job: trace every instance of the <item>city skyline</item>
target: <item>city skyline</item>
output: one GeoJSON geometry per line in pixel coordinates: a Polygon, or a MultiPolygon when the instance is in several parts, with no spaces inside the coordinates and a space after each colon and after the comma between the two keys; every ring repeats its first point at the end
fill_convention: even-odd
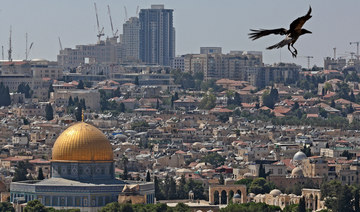
{"type": "MultiPolygon", "coordinates": [[[[164,4],[166,9],[174,9],[174,26],[176,30],[176,55],[191,53],[199,53],[200,47],[209,46],[215,46],[222,47],[224,53],[234,50],[257,51],[262,51],[264,56],[264,63],[269,64],[282,61],[299,64],[306,68],[307,60],[304,56],[315,56],[311,61],[311,65],[323,66],[323,58],[327,56],[333,56],[333,48],[337,47],[337,56],[349,56],[349,52],[356,52],[356,45],[348,45],[351,42],[360,40],[360,30],[352,27],[352,23],[360,18],[360,16],[356,11],[360,3],[354,0],[350,0],[346,4],[335,1],[315,1],[291,2],[280,0],[271,3],[261,0],[254,3],[247,2],[229,1],[225,4],[218,1],[198,1],[194,2],[188,1],[177,2],[166,0],[161,2],[147,1],[108,1],[104,2],[96,1],[99,13],[100,25],[104,26],[106,36],[111,36],[110,24],[107,12],[107,5],[110,5],[115,28],[121,32],[125,17],[124,6],[127,6],[128,18],[135,16],[136,6],[140,9],[150,8],[151,4],[164,4]],[[300,38],[296,45],[300,53],[298,59],[293,59],[289,53],[283,49],[270,51],[264,49],[269,45],[282,39],[278,35],[254,42],[249,39],[247,34],[250,28],[261,28],[288,27],[292,20],[306,13],[309,5],[313,7],[313,18],[303,26],[314,33],[300,38]]],[[[31,2],[21,1],[14,2],[4,1],[0,10],[0,18],[3,29],[0,38],[0,45],[4,46],[5,59],[6,59],[9,39],[9,29],[12,25],[12,31],[13,59],[25,59],[25,33],[28,33],[29,43],[34,42],[29,58],[43,58],[55,61],[60,48],[57,37],[61,38],[63,48],[73,48],[79,44],[85,44],[96,43],[97,39],[96,19],[92,1],[79,1],[75,2],[65,1],[52,3],[41,0],[36,0],[31,2]]]]}

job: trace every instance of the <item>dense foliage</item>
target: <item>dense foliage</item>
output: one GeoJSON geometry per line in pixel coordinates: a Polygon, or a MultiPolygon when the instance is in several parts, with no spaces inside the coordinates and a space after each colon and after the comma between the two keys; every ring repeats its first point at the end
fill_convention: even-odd
{"type": "Polygon", "coordinates": [[[264,203],[258,203],[250,202],[252,203],[236,204],[229,204],[224,208],[221,209],[220,212],[260,212],[277,212],[281,211],[281,208],[277,206],[268,205],[264,203]]]}
{"type": "Polygon", "coordinates": [[[139,204],[131,204],[129,203],[125,204],[121,204],[117,202],[113,202],[108,204],[99,211],[102,212],[152,212],[156,211],[157,212],[191,212],[190,207],[182,203],[178,203],[174,208],[169,207],[165,204],[145,204],[147,205],[139,204]]]}
{"type": "Polygon", "coordinates": [[[4,86],[2,82],[0,85],[0,107],[3,106],[7,106],[11,104],[11,100],[9,92],[9,88],[4,86]]]}

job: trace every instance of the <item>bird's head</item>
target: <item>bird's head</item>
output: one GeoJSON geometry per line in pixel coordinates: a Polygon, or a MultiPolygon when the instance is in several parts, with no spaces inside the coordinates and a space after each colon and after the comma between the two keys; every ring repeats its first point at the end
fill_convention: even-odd
{"type": "Polygon", "coordinates": [[[308,30],[304,29],[301,29],[301,35],[305,34],[309,34],[307,33],[312,34],[312,32],[308,30]]]}

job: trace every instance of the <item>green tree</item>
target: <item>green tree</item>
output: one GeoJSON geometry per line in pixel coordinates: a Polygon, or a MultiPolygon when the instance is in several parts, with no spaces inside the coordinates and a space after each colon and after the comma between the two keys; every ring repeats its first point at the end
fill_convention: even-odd
{"type": "Polygon", "coordinates": [[[27,180],[27,173],[28,175],[27,169],[30,168],[31,165],[27,162],[19,161],[17,164],[15,171],[14,176],[12,180],[14,182],[27,180]]]}
{"type": "Polygon", "coordinates": [[[54,92],[54,89],[52,84],[50,84],[48,91],[48,98],[50,98],[51,91],[52,92],[54,92]]]}
{"type": "Polygon", "coordinates": [[[7,106],[11,104],[11,100],[9,92],[9,88],[4,86],[2,82],[0,84],[0,107],[3,106],[7,106]]]}
{"type": "Polygon", "coordinates": [[[220,174],[219,183],[220,185],[224,185],[224,178],[222,174],[220,174]]]}
{"type": "Polygon", "coordinates": [[[349,186],[345,185],[344,185],[340,191],[340,192],[337,198],[337,204],[336,211],[341,212],[350,212],[354,211],[353,209],[353,205],[352,200],[353,198],[351,190],[349,186]]]}
{"type": "Polygon", "coordinates": [[[209,110],[215,107],[216,105],[216,98],[214,94],[210,93],[211,94],[206,94],[201,101],[199,106],[202,110],[203,109],[209,110]]]}
{"type": "Polygon", "coordinates": [[[306,212],[305,197],[302,197],[299,202],[298,208],[298,212],[306,212]]]}
{"type": "Polygon", "coordinates": [[[82,121],[82,110],[81,106],[77,106],[79,107],[75,108],[75,117],[77,121],[82,121]]]}
{"type": "Polygon", "coordinates": [[[129,179],[128,178],[128,168],[127,170],[128,159],[124,154],[122,158],[123,166],[124,170],[123,171],[123,175],[122,179],[125,180],[129,179]]]}
{"type": "Polygon", "coordinates": [[[124,113],[126,109],[125,110],[125,106],[123,102],[121,102],[119,106],[119,111],[123,113],[124,113]]]}
{"type": "Polygon", "coordinates": [[[82,80],[80,80],[77,86],[77,89],[84,89],[84,84],[82,80]]]}
{"type": "Polygon", "coordinates": [[[108,203],[105,207],[101,208],[100,212],[120,212],[120,204],[117,202],[111,202],[113,203],[108,203]]]}
{"type": "Polygon", "coordinates": [[[37,180],[42,180],[46,178],[44,177],[42,168],[40,166],[38,173],[37,180]]]}
{"type": "Polygon", "coordinates": [[[139,80],[138,76],[136,76],[134,82],[134,84],[138,86],[139,84],[139,80]]]}
{"type": "Polygon", "coordinates": [[[68,106],[74,106],[75,104],[71,96],[70,95],[68,102],[68,106]]]}
{"type": "Polygon", "coordinates": [[[355,212],[360,211],[360,188],[358,185],[354,190],[354,208],[355,210],[354,209],[355,212]]]}
{"type": "Polygon", "coordinates": [[[27,202],[27,204],[25,208],[24,207],[24,212],[46,212],[48,211],[42,203],[38,200],[34,200],[27,202]]]}
{"type": "Polygon", "coordinates": [[[189,206],[183,203],[179,203],[173,208],[173,212],[191,212],[191,210],[189,206]]]}
{"type": "Polygon", "coordinates": [[[201,162],[204,162],[209,163],[215,166],[216,167],[217,167],[224,164],[225,160],[226,159],[217,153],[215,152],[213,153],[208,154],[201,159],[201,162]]]}
{"type": "Polygon", "coordinates": [[[113,96],[116,97],[120,97],[121,95],[120,87],[116,87],[118,88],[114,91],[113,96]]]}
{"type": "Polygon", "coordinates": [[[187,197],[187,193],[185,189],[186,181],[185,177],[183,174],[180,179],[179,185],[177,189],[177,197],[180,199],[186,199],[187,197]]]}
{"type": "Polygon", "coordinates": [[[146,176],[146,182],[150,182],[151,180],[151,178],[149,170],[148,169],[146,176]]]}
{"type": "Polygon", "coordinates": [[[259,203],[249,202],[251,203],[237,204],[229,204],[224,208],[221,209],[220,212],[261,212],[277,212],[281,211],[281,208],[277,206],[268,205],[264,203],[259,203]]]}
{"type": "Polygon", "coordinates": [[[53,109],[50,103],[46,105],[45,110],[46,115],[45,117],[48,121],[53,120],[54,116],[53,118],[53,109]]]}
{"type": "Polygon", "coordinates": [[[256,194],[260,194],[269,193],[272,189],[276,188],[275,187],[272,183],[268,182],[263,178],[259,177],[259,178],[254,179],[250,186],[249,192],[256,194]]]}
{"type": "Polygon", "coordinates": [[[15,212],[15,210],[12,204],[8,202],[0,202],[0,212],[15,212]]]}
{"type": "Polygon", "coordinates": [[[154,179],[154,184],[155,196],[157,200],[163,199],[164,198],[161,190],[161,181],[160,183],[157,177],[158,176],[155,176],[154,179]]]}

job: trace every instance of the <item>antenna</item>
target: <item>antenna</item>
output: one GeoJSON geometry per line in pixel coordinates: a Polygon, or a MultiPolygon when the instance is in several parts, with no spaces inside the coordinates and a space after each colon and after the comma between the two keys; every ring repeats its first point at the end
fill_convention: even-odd
{"type": "Polygon", "coordinates": [[[4,46],[2,46],[2,60],[4,60],[4,46]]]}
{"type": "Polygon", "coordinates": [[[12,32],[12,26],[10,26],[10,30],[9,43],[8,58],[9,61],[12,61],[12,44],[11,40],[12,32]]]}
{"type": "Polygon", "coordinates": [[[129,20],[128,19],[127,9],[125,5],[124,7],[125,15],[125,21],[129,20]]]}
{"type": "Polygon", "coordinates": [[[310,69],[310,59],[315,57],[312,56],[300,56],[303,57],[307,58],[307,64],[309,71],[310,69]]]}
{"type": "Polygon", "coordinates": [[[64,50],[63,49],[60,37],[58,37],[59,44],[60,48],[60,50],[64,50]]]}
{"type": "Polygon", "coordinates": [[[97,27],[98,33],[97,35],[99,43],[101,38],[101,37],[105,35],[103,32],[104,31],[104,27],[102,27],[101,31],[100,28],[99,22],[98,18],[98,15],[96,3],[94,3],[94,4],[96,15],[97,27]]]}
{"type": "Polygon", "coordinates": [[[115,33],[114,30],[112,20],[110,9],[109,5],[107,5],[108,9],[108,12],[110,20],[111,27],[112,33],[114,38],[118,38],[120,36],[117,36],[118,31],[117,29],[115,33]]]}

